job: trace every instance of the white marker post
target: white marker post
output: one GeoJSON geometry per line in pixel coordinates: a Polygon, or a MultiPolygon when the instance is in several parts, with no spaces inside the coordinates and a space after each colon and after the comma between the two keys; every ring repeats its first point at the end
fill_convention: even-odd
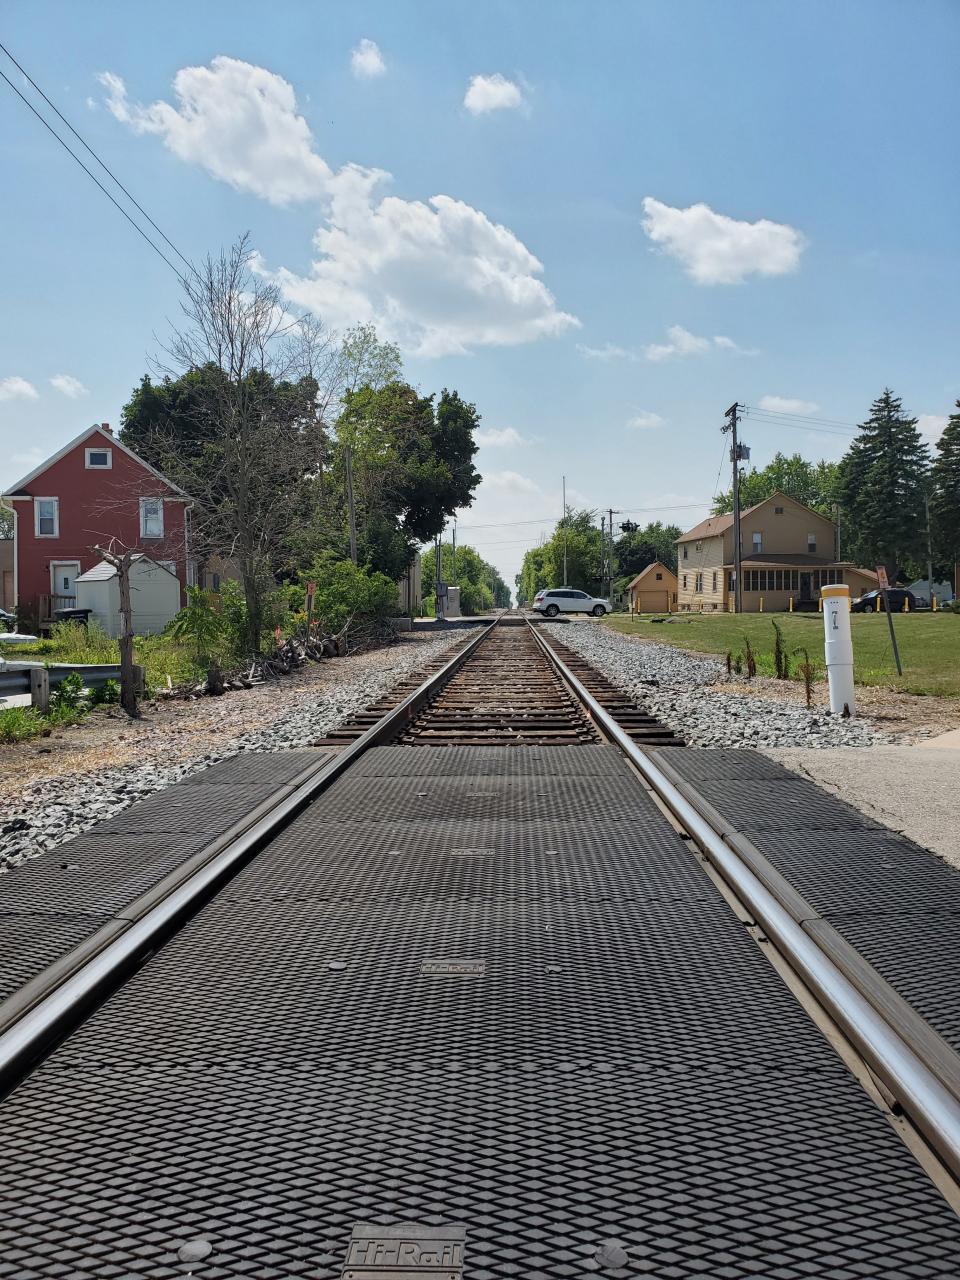
{"type": "Polygon", "coordinates": [[[856,715],[856,707],[854,687],[852,642],[850,620],[850,591],[847,585],[840,584],[826,586],[821,589],[825,635],[825,657],[828,680],[830,709],[832,713],[856,715]]]}

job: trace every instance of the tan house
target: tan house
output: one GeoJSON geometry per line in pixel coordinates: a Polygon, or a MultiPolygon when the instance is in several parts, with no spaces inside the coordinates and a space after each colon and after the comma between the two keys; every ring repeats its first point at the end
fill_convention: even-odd
{"type": "Polygon", "coordinates": [[[678,577],[667,567],[658,560],[649,565],[628,584],[625,593],[626,601],[631,612],[641,613],[676,611],[678,601],[678,577]]]}
{"type": "MultiPolygon", "coordinates": [[[[778,491],[764,501],[741,511],[741,546],[743,611],[787,611],[792,598],[794,608],[816,608],[821,586],[846,582],[853,598],[876,586],[876,573],[836,558],[837,528],[830,519],[778,491]]],[[[678,603],[680,611],[721,611],[733,609],[734,585],[733,516],[729,514],[708,518],[678,538],[678,603]]]]}

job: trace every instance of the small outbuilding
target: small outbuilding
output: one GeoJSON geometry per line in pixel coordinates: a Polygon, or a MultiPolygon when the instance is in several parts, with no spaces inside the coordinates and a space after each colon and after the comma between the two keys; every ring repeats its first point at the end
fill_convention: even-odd
{"type": "MultiPolygon", "coordinates": [[[[158,634],[176,616],[180,608],[180,582],[173,570],[138,553],[131,561],[130,578],[133,630],[136,635],[158,634]]],[[[76,578],[77,609],[89,610],[91,618],[96,620],[110,636],[115,638],[120,635],[120,587],[117,569],[106,561],[102,561],[76,578]]]]}
{"type": "Polygon", "coordinates": [[[626,592],[628,605],[631,612],[643,613],[675,611],[677,607],[678,580],[676,574],[661,562],[656,561],[649,565],[629,583],[626,592]]]}

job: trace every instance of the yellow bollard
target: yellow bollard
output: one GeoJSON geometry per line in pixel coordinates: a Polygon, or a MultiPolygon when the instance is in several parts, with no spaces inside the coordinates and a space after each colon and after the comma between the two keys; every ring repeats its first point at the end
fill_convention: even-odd
{"type": "Polygon", "coordinates": [[[762,596],[760,596],[759,601],[759,612],[763,613],[764,609],[764,600],[762,596]]]}
{"type": "Polygon", "coordinates": [[[823,601],[822,596],[818,598],[818,612],[823,613],[823,601]]]}
{"type": "Polygon", "coordinates": [[[881,598],[878,596],[875,602],[875,612],[878,613],[881,611],[881,598]]]}
{"type": "Polygon", "coordinates": [[[792,595],[789,598],[789,602],[788,611],[792,613],[794,606],[794,599],[792,595]]]}
{"type": "Polygon", "coordinates": [[[909,597],[905,595],[904,600],[904,605],[903,612],[908,613],[910,612],[909,605],[909,597]]]}
{"type": "Polygon", "coordinates": [[[931,599],[931,603],[932,611],[936,612],[938,608],[938,601],[936,596],[932,595],[931,599]]]}

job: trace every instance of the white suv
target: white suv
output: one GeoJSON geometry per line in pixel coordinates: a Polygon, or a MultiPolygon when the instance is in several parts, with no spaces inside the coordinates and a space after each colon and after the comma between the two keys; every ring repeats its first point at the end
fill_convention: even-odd
{"type": "Polygon", "coordinates": [[[533,610],[540,612],[549,617],[555,617],[561,612],[588,612],[597,618],[612,610],[609,601],[589,596],[585,592],[573,589],[551,589],[538,592],[533,603],[533,610]]]}

